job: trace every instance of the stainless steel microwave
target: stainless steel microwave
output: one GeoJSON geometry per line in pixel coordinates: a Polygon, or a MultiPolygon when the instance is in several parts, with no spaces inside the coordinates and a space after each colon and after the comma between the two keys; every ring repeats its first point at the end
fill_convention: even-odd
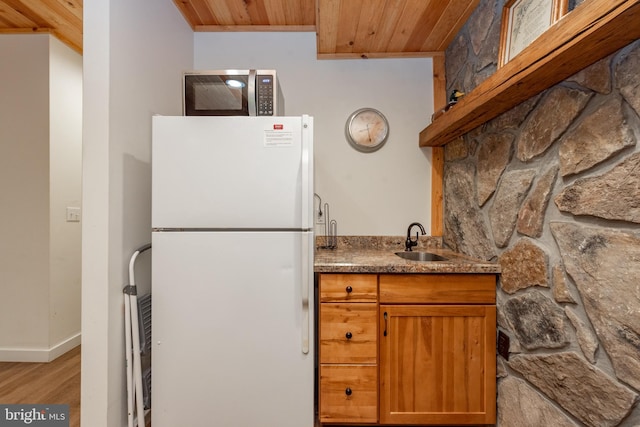
{"type": "Polygon", "coordinates": [[[212,71],[192,71],[184,73],[183,82],[183,114],[188,116],[284,116],[284,100],[278,79],[275,70],[214,70],[212,71]]]}

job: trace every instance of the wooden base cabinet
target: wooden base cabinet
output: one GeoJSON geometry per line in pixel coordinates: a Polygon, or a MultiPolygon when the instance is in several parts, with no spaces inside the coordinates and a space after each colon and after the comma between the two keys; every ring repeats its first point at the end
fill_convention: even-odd
{"type": "Polygon", "coordinates": [[[496,336],[495,275],[487,274],[322,274],[320,279],[319,372],[319,417],[322,424],[444,425],[471,425],[496,424],[496,336]],[[359,293],[354,295],[356,283],[359,293]]]}

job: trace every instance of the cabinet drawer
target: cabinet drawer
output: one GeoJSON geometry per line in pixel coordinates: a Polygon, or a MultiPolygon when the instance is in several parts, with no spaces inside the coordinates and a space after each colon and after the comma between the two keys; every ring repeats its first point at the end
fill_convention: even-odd
{"type": "Polygon", "coordinates": [[[319,287],[320,289],[320,302],[337,301],[366,302],[376,301],[377,297],[377,275],[373,274],[321,274],[319,287]]]}
{"type": "Polygon", "coordinates": [[[492,274],[386,274],[380,276],[380,303],[414,304],[418,303],[429,304],[435,303],[440,304],[444,303],[459,304],[495,304],[496,284],[496,276],[492,274]]]}
{"type": "Polygon", "coordinates": [[[370,363],[375,364],[377,360],[377,303],[323,303],[320,308],[320,329],[319,333],[320,351],[320,363],[370,363]]]}
{"type": "Polygon", "coordinates": [[[375,423],[378,419],[377,366],[320,365],[320,374],[319,417],[321,422],[346,422],[375,423]]]}

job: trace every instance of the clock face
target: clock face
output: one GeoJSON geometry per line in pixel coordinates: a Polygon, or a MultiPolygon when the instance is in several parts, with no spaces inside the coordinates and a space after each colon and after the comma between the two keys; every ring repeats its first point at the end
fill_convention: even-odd
{"type": "Polygon", "coordinates": [[[357,151],[370,152],[378,150],[386,142],[389,131],[389,125],[384,115],[380,112],[371,108],[364,108],[356,111],[350,115],[346,125],[346,135],[349,142],[357,151]]]}

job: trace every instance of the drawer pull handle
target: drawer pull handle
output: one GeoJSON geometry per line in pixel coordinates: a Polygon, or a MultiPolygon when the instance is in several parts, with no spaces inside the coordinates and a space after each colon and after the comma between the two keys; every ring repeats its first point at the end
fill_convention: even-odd
{"type": "Polygon", "coordinates": [[[351,339],[352,338],[352,334],[351,332],[347,332],[345,336],[346,336],[347,339],[351,339]]]}
{"type": "Polygon", "coordinates": [[[387,323],[388,317],[387,312],[384,312],[384,316],[383,314],[384,320],[384,327],[383,336],[387,336],[387,323]]]}
{"type": "Polygon", "coordinates": [[[350,293],[354,290],[353,289],[351,286],[347,286],[346,288],[346,292],[349,293],[350,293]]]}
{"type": "Polygon", "coordinates": [[[352,391],[348,386],[345,391],[345,393],[347,396],[351,396],[352,395],[352,391]]]}

